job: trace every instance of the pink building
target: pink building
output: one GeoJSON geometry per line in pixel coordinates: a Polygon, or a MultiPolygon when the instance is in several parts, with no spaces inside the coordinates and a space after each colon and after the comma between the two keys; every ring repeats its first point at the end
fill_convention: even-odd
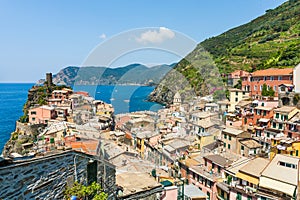
{"type": "Polygon", "coordinates": [[[53,107],[45,106],[46,105],[30,109],[28,114],[29,116],[29,123],[34,124],[47,124],[49,120],[54,119],[58,116],[57,115],[55,109],[53,107]]]}
{"type": "Polygon", "coordinates": [[[219,155],[212,154],[214,155],[208,155],[203,157],[204,161],[204,165],[202,166],[194,166],[190,167],[189,172],[189,182],[195,185],[201,189],[207,196],[208,199],[217,199],[217,183],[221,181],[222,181],[222,177],[224,177],[224,168],[228,166],[233,162],[219,155]]]}

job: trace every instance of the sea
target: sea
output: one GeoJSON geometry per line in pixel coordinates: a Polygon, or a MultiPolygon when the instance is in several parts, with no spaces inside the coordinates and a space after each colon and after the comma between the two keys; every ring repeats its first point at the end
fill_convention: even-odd
{"type": "MultiPolygon", "coordinates": [[[[162,105],[157,103],[151,102],[147,100],[149,94],[153,91],[154,87],[148,86],[126,85],[118,85],[114,86],[110,85],[93,86],[89,86],[75,85],[73,88],[74,91],[84,91],[89,92],[90,96],[94,97],[97,100],[101,100],[107,103],[111,103],[114,107],[115,111],[115,114],[125,113],[139,111],[156,111],[164,107],[162,105]]],[[[23,114],[22,108],[26,101],[28,92],[28,90],[35,84],[27,83],[22,84],[18,83],[0,83],[0,151],[0,155],[2,151],[5,144],[8,140],[10,138],[10,134],[15,130],[15,123],[23,114]]]]}

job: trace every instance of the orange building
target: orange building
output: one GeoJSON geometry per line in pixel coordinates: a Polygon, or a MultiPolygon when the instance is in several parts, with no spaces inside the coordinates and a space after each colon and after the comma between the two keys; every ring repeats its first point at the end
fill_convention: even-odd
{"type": "Polygon", "coordinates": [[[289,68],[281,69],[270,68],[270,69],[263,70],[259,70],[252,73],[246,74],[242,77],[242,90],[250,92],[250,96],[254,98],[258,98],[261,97],[262,87],[263,89],[263,84],[266,84],[268,88],[272,88],[275,92],[275,96],[278,96],[278,86],[281,84],[293,84],[293,68],[289,68]]]}
{"type": "Polygon", "coordinates": [[[258,106],[254,108],[254,121],[255,125],[259,125],[261,127],[270,127],[270,120],[273,118],[274,112],[273,113],[274,108],[272,107],[260,106],[258,106]]]}

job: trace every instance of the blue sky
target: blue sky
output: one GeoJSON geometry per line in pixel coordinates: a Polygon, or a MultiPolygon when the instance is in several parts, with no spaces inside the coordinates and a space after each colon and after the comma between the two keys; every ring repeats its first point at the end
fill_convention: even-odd
{"type": "MultiPolygon", "coordinates": [[[[83,64],[90,53],[96,46],[107,41],[122,32],[138,28],[151,27],[165,27],[169,30],[174,30],[191,38],[198,43],[205,39],[219,34],[229,29],[245,23],[265,13],[265,10],[276,7],[286,1],[283,0],[192,0],[188,1],[166,0],[134,0],[126,1],[122,0],[88,1],[70,0],[38,1],[26,0],[28,1],[0,0],[0,82],[34,82],[43,77],[46,72],[57,72],[64,67],[72,65],[78,66],[83,64]]],[[[156,56],[153,62],[138,55],[125,59],[120,59],[114,65],[124,65],[130,62],[145,62],[145,64],[170,63],[181,58],[174,56],[156,56]]]]}

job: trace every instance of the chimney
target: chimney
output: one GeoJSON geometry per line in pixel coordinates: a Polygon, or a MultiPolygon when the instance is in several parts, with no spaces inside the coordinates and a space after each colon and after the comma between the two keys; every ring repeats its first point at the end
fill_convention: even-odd
{"type": "Polygon", "coordinates": [[[52,78],[52,73],[46,73],[46,76],[47,86],[50,87],[53,85],[52,78]]]}

